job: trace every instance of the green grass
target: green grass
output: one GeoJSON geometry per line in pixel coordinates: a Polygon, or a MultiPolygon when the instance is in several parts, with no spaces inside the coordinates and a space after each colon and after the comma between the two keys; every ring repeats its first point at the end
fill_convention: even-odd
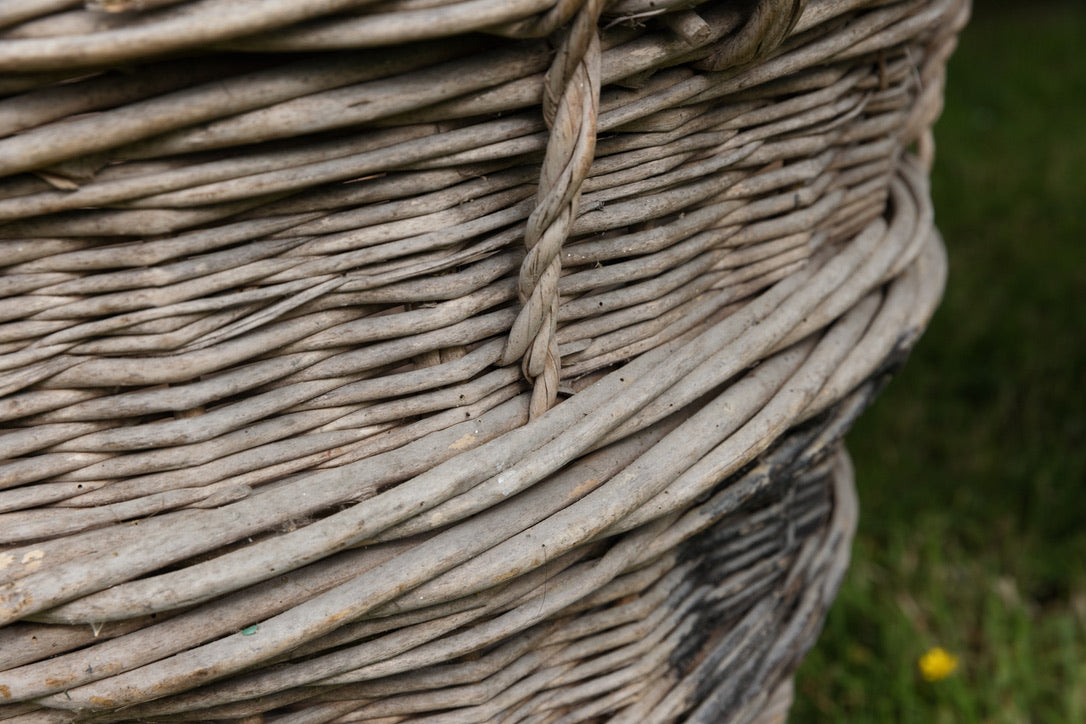
{"type": "Polygon", "coordinates": [[[820,641],[800,671],[792,722],[1086,722],[1086,5],[1080,2],[1016,3],[980,1],[950,67],[946,110],[936,129],[938,153],[933,182],[937,219],[950,251],[951,273],[945,301],[907,366],[850,436],[863,511],[852,566],[820,641]],[[919,655],[938,644],[960,656],[960,670],[942,682],[926,683],[916,670],[919,655]]]}

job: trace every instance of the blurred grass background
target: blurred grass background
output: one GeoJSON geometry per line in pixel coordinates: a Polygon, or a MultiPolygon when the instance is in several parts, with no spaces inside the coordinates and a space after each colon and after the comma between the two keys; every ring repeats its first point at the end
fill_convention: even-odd
{"type": "Polygon", "coordinates": [[[932,182],[937,221],[950,250],[950,279],[943,305],[904,370],[850,434],[862,510],[852,566],[822,636],[799,673],[792,722],[1086,722],[1086,3],[1081,0],[1018,2],[975,0],[973,17],[950,64],[946,110],[936,128],[937,159],[932,182]],[[959,657],[959,669],[944,681],[926,682],[916,667],[920,655],[938,645],[959,657]]]}

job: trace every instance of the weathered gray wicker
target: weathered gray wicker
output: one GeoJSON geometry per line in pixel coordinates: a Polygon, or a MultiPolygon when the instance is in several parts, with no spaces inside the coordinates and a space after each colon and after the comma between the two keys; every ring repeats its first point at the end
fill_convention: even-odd
{"type": "Polygon", "coordinates": [[[845,566],[856,513],[848,462],[838,440],[923,329],[940,295],[946,267],[925,184],[946,61],[969,9],[963,0],[86,0],[8,0],[0,4],[0,721],[447,722],[772,722],[788,711],[791,673],[816,634],[845,566]]]}

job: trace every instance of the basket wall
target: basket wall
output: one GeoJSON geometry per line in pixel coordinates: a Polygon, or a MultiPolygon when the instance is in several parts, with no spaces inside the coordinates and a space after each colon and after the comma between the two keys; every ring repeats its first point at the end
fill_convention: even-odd
{"type": "Polygon", "coordinates": [[[946,269],[926,184],[946,60],[969,10],[966,0],[470,1],[17,0],[0,7],[0,721],[447,722],[774,722],[788,709],[791,673],[815,637],[844,570],[856,514],[851,471],[839,438],[916,341],[939,299],[946,269]]]}

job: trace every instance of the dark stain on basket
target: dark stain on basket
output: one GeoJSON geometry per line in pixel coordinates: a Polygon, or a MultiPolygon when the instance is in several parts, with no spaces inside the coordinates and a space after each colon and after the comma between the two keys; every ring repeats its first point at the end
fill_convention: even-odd
{"type": "MultiPolygon", "coordinates": [[[[682,679],[701,669],[715,672],[701,676],[693,701],[713,701],[718,713],[732,709],[738,698],[751,695],[746,680],[756,676],[757,662],[768,655],[768,636],[744,637],[758,620],[768,630],[783,624],[793,613],[803,589],[803,577],[784,588],[785,574],[803,543],[823,535],[832,504],[830,472],[825,463],[840,438],[872,398],[873,383],[868,382],[852,394],[847,401],[797,427],[762,457],[720,484],[712,493],[735,486],[744,486],[756,491],[738,508],[680,547],[683,559],[697,562],[688,579],[712,587],[742,574],[743,568],[773,560],[776,572],[753,580],[751,585],[734,589],[711,605],[697,607],[691,634],[670,654],[670,665],[682,679]],[[722,669],[718,663],[731,655],[736,660],[722,669]]],[[[794,649],[785,662],[795,660],[813,639],[811,633],[794,643],[794,649]]],[[[768,672],[762,672],[761,690],[776,684],[768,672]]]]}

